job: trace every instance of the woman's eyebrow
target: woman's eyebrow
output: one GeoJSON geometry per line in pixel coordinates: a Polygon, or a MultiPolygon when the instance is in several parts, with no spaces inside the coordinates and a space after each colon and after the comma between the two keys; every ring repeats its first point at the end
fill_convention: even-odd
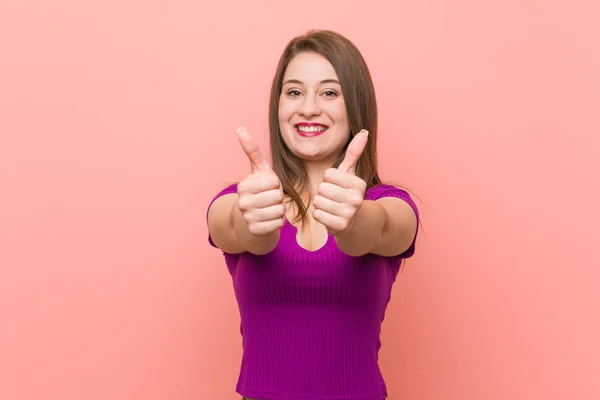
{"type": "MultiPolygon", "coordinates": [[[[303,84],[303,82],[297,79],[290,79],[288,80],[287,80],[283,83],[284,85],[289,83],[298,84],[303,84]]],[[[323,80],[319,83],[334,83],[339,85],[340,84],[338,80],[334,79],[327,79],[323,80]]]]}

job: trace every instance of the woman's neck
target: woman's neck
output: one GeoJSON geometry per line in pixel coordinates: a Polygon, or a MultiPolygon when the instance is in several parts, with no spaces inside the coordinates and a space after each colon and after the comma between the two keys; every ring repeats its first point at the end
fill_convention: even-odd
{"type": "MultiPolygon", "coordinates": [[[[298,193],[305,206],[309,205],[307,210],[310,216],[313,207],[312,202],[312,198],[317,194],[319,185],[323,182],[325,171],[333,166],[334,162],[335,161],[330,160],[326,161],[305,161],[304,166],[307,176],[307,180],[306,185],[301,192],[298,193]]],[[[290,215],[297,215],[298,210],[295,203],[288,198],[288,204],[290,215]]]]}
{"type": "Polygon", "coordinates": [[[311,196],[314,196],[317,192],[319,186],[322,182],[326,170],[332,166],[333,162],[327,161],[329,162],[306,162],[304,166],[306,171],[308,180],[307,189],[311,191],[311,196]]]}

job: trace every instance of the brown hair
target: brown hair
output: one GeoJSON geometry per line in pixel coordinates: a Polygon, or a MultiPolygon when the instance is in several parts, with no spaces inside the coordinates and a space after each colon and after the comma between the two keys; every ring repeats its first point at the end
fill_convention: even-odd
{"type": "MultiPolygon", "coordinates": [[[[311,30],[305,34],[292,39],[285,48],[280,58],[271,88],[269,113],[270,146],[274,172],[279,176],[284,192],[295,204],[298,211],[296,218],[303,223],[307,222],[307,207],[300,196],[308,187],[308,177],[302,161],[289,150],[282,139],[278,120],[279,102],[284,74],[289,63],[298,54],[308,52],[320,54],[330,62],[338,75],[345,103],[350,131],[350,141],[361,129],[369,130],[369,139],[366,147],[356,166],[356,174],[367,183],[368,188],[382,183],[377,170],[376,148],[377,144],[377,107],[374,86],[366,62],[357,48],[350,40],[335,32],[327,30],[311,30]]],[[[345,154],[341,154],[332,167],[338,167],[345,154]]]]}

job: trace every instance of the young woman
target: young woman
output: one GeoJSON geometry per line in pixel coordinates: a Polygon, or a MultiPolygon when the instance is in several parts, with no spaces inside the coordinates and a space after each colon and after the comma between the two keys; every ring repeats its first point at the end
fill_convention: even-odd
{"type": "Polygon", "coordinates": [[[238,130],[239,141],[249,160],[250,173],[244,180],[223,190],[211,201],[207,214],[210,244],[222,250],[231,276],[240,311],[243,354],[236,392],[249,400],[384,400],[388,393],[378,365],[381,326],[394,282],[403,260],[413,255],[418,228],[418,209],[408,193],[400,188],[382,183],[377,171],[376,143],[377,137],[377,111],[374,87],[366,63],[357,48],[345,37],[330,31],[312,31],[291,41],[282,54],[272,85],[269,122],[272,165],[267,162],[261,151],[244,128],[238,130]]]}

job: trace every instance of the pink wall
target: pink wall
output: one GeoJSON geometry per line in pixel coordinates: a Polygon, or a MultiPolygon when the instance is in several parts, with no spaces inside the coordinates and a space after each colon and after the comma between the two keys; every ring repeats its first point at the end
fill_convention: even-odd
{"type": "Polygon", "coordinates": [[[5,1],[0,4],[0,363],[0,400],[156,400],[239,399],[233,392],[240,354],[237,308],[221,255],[207,245],[204,212],[211,197],[225,182],[241,178],[249,170],[234,133],[241,124],[266,141],[267,94],[277,59],[287,40],[311,27],[336,29],[353,39],[366,56],[376,82],[381,110],[381,167],[384,177],[405,184],[419,197],[424,223],[417,254],[399,278],[384,326],[382,364],[393,400],[600,399],[600,264],[598,257],[600,142],[600,52],[597,2],[434,0],[386,5],[382,0],[349,5],[348,1],[230,1],[220,5],[202,1],[5,1]]]}

